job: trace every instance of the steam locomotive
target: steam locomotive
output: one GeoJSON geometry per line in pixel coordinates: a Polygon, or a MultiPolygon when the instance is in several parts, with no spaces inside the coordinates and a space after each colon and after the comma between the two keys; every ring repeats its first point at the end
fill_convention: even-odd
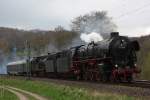
{"type": "Polygon", "coordinates": [[[8,74],[13,75],[11,74],[20,75],[26,75],[29,71],[31,74],[31,76],[56,77],[54,78],[73,78],[79,80],[103,81],[113,81],[118,82],[125,81],[130,82],[133,80],[133,76],[136,74],[140,73],[140,71],[136,64],[137,60],[136,52],[140,50],[140,48],[139,43],[135,40],[133,41],[127,37],[123,36],[120,36],[118,32],[112,32],[110,38],[101,41],[96,43],[92,42],[86,45],[80,45],[60,52],[54,53],[48,53],[47,55],[36,57],[34,57],[29,61],[30,67],[27,67],[27,62],[19,63],[9,63],[7,66],[7,70],[8,74]]]}

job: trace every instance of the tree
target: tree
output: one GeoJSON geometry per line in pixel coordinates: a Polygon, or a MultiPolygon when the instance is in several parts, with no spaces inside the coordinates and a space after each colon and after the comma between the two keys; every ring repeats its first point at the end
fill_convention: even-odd
{"type": "Polygon", "coordinates": [[[59,32],[56,32],[54,36],[53,37],[53,43],[57,48],[58,49],[62,49],[66,48],[71,45],[74,38],[76,38],[77,33],[69,31],[63,31],[59,32]]]}
{"type": "Polygon", "coordinates": [[[66,30],[61,26],[60,25],[58,26],[54,29],[56,33],[57,32],[62,32],[66,30]]]}
{"type": "Polygon", "coordinates": [[[107,33],[109,33],[116,30],[116,25],[113,23],[112,18],[107,16],[107,12],[105,11],[100,11],[102,12],[98,11],[100,12],[92,12],[88,14],[86,14],[82,16],[77,17],[73,20],[71,25],[72,31],[78,32],[79,34],[82,33],[87,33],[96,32],[101,34],[104,38],[108,36],[109,34],[107,33]]]}

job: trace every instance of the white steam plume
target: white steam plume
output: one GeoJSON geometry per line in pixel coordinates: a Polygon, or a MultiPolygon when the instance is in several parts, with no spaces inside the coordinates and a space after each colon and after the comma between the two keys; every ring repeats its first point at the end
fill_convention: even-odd
{"type": "Polygon", "coordinates": [[[81,40],[87,43],[89,43],[93,41],[96,42],[103,40],[102,36],[98,33],[94,32],[89,33],[91,34],[82,33],[80,36],[81,40]]]}

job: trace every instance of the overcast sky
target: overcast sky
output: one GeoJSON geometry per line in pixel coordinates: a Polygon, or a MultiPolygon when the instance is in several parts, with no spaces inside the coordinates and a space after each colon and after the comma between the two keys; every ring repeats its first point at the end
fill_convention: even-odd
{"type": "Polygon", "coordinates": [[[70,28],[70,24],[72,19],[80,15],[91,12],[92,11],[100,11],[104,10],[108,11],[108,15],[113,18],[113,21],[117,24],[118,28],[118,31],[125,35],[136,36],[138,36],[146,34],[150,34],[150,1],[148,0],[0,0],[0,26],[8,27],[12,27],[24,29],[40,29],[47,30],[52,29],[57,26],[61,25],[68,29],[70,28]]]}

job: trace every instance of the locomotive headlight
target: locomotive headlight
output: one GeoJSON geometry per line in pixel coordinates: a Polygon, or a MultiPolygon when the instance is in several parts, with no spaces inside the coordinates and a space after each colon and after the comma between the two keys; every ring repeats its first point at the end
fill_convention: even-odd
{"type": "Polygon", "coordinates": [[[134,64],[135,68],[137,65],[138,64],[134,64]]]}
{"type": "Polygon", "coordinates": [[[101,63],[97,65],[102,66],[105,64],[101,63]]]}
{"type": "Polygon", "coordinates": [[[117,68],[118,66],[116,63],[115,67],[117,68]]]}

